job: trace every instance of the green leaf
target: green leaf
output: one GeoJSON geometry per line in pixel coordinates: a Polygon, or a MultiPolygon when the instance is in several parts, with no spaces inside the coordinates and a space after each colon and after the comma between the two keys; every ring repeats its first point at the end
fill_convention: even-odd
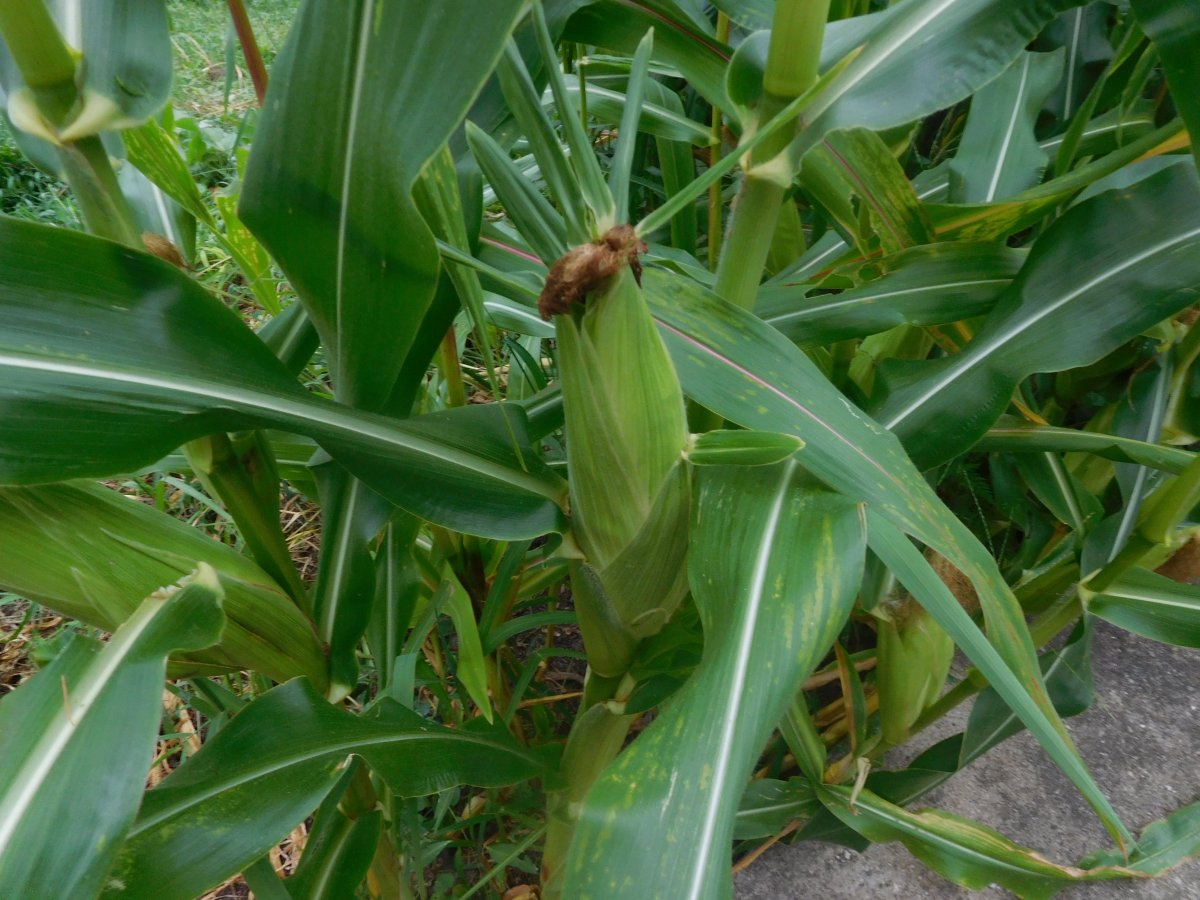
{"type": "Polygon", "coordinates": [[[157,739],[166,656],[173,650],[200,650],[216,641],[224,624],[220,585],[213,570],[202,563],[194,574],[149,596],[107,644],[77,635],[46,668],[0,704],[0,858],[4,891],[13,896],[95,896],[136,812],[157,739]]]}
{"type": "Polygon", "coordinates": [[[352,473],[405,509],[458,530],[509,538],[531,537],[564,527],[559,503],[566,489],[529,448],[521,408],[495,404],[397,422],[308,396],[273,355],[226,307],[176,269],[151,257],[88,236],[0,218],[0,313],[7,325],[0,335],[0,372],[4,372],[6,427],[0,435],[0,484],[19,484],[128,472],[154,461],[188,440],[215,432],[269,426],[313,437],[352,473]]]}
{"type": "Polygon", "coordinates": [[[469,5],[430,4],[419,0],[355,0],[334,5],[308,0],[301,7],[285,47],[273,66],[270,90],[249,163],[241,203],[242,217],[279,263],[304,302],[323,340],[338,398],[362,408],[382,409],[395,385],[436,290],[439,261],[433,237],[412,203],[411,189],[423,165],[449,139],[490,74],[523,7],[521,0],[496,0],[484,15],[469,5]]]}
{"type": "Polygon", "coordinates": [[[1033,493],[1057,519],[1075,532],[1076,539],[1080,540],[1103,517],[1103,509],[1099,501],[1083,487],[1071,473],[1060,456],[1053,454],[1020,455],[1015,461],[1017,469],[1033,493]]]}
{"type": "Polygon", "coordinates": [[[782,462],[792,456],[804,446],[804,441],[792,435],[760,431],[734,430],[717,430],[695,436],[686,457],[694,465],[702,466],[717,465],[771,465],[782,462]]]}
{"type": "MultiPolygon", "coordinates": [[[[1060,714],[1068,717],[1082,713],[1091,705],[1094,695],[1091,661],[1092,628],[1085,622],[1060,649],[1043,654],[1039,660],[1050,696],[1060,714]]],[[[995,689],[987,688],[976,698],[963,736],[959,762],[961,768],[1006,739],[1022,730],[1021,723],[995,689]]]]}
{"type": "Polygon", "coordinates": [[[756,313],[802,347],[813,347],[880,332],[902,324],[933,325],[956,321],[988,312],[1011,282],[1024,260],[1024,253],[996,243],[963,243],[934,244],[910,249],[887,257],[888,270],[882,277],[861,286],[835,294],[805,296],[812,286],[764,286],[759,292],[756,313]]]}
{"type": "Polygon", "coordinates": [[[1035,186],[1007,200],[989,204],[968,204],[964,205],[928,204],[927,208],[940,240],[992,240],[1013,234],[1038,222],[1056,207],[1065,202],[1082,189],[1105,178],[1130,169],[1130,165],[1148,154],[1161,153],[1160,146],[1176,139],[1183,131],[1183,124],[1177,119],[1124,144],[1103,156],[1054,179],[1035,186]]]}
{"type": "Polygon", "coordinates": [[[514,42],[509,42],[497,70],[498,81],[508,105],[536,161],[547,188],[565,220],[567,240],[572,243],[581,243],[591,238],[587,225],[586,208],[575,172],[539,97],[531,76],[514,42]]]}
{"type": "MultiPolygon", "coordinates": [[[[1159,875],[1200,853],[1200,802],[1193,802],[1174,811],[1165,817],[1150,824],[1139,835],[1138,847],[1125,865],[1129,868],[1155,876],[1159,875]]],[[[1124,858],[1119,850],[1110,850],[1090,854],[1080,861],[1080,865],[1087,868],[1106,865],[1122,865],[1124,858]]]]}
{"type": "MultiPolygon", "coordinates": [[[[709,127],[686,116],[682,107],[665,100],[655,101],[644,98],[637,124],[638,130],[654,136],[697,146],[708,146],[711,142],[711,132],[709,127]]],[[[619,122],[626,107],[627,96],[619,91],[588,81],[586,85],[586,96],[588,115],[604,121],[619,122]]],[[[566,76],[566,85],[570,96],[578,97],[580,90],[580,77],[566,76]]]]}
{"type": "Polygon", "coordinates": [[[469,146],[484,175],[504,207],[505,213],[544,264],[551,265],[567,251],[566,227],[562,218],[519,169],[497,142],[469,121],[465,127],[469,146]]]}
{"type": "Polygon", "coordinates": [[[217,646],[173,657],[172,671],[254,669],[280,682],[304,674],[323,690],[328,682],[327,663],[312,625],[265,572],[251,560],[169,515],[95,484],[76,482],[0,489],[0,585],[66,615],[110,632],[123,625],[137,609],[137,598],[147,596],[162,585],[174,583],[204,562],[221,578],[227,623],[217,646]]]}
{"type": "Polygon", "coordinates": [[[896,253],[912,246],[927,244],[932,240],[932,227],[903,169],[883,139],[873,131],[861,128],[829,133],[805,157],[801,172],[802,186],[810,190],[819,201],[826,202],[844,230],[854,236],[861,247],[876,240],[885,253],[896,253]],[[852,197],[858,198],[863,215],[851,202],[852,197]]]}
{"type": "MultiPolygon", "coordinates": [[[[656,135],[655,140],[663,182],[663,186],[667,199],[680,195],[695,178],[695,164],[691,145],[683,140],[672,140],[657,131],[652,131],[644,115],[639,127],[656,135]]],[[[696,204],[691,204],[671,219],[671,248],[695,258],[697,252],[698,212],[696,204]]],[[[656,100],[678,116],[683,116],[683,105],[678,95],[656,81],[650,80],[646,83],[647,96],[656,100]]],[[[649,108],[655,104],[645,104],[649,108]]]]}
{"type": "Polygon", "coordinates": [[[175,140],[158,121],[152,120],[139,127],[128,130],[122,137],[128,159],[152,181],[164,193],[194,217],[215,230],[216,224],[184,159],[175,140]]]}
{"type": "MultiPolygon", "coordinates": [[[[378,808],[351,818],[339,806],[356,774],[357,762],[348,767],[340,783],[325,798],[315,816],[295,873],[279,886],[284,898],[304,898],[308,900],[337,900],[353,896],[365,876],[375,854],[382,828],[382,812],[378,808]]],[[[257,886],[251,885],[257,897],[260,893],[257,886]]],[[[273,869],[270,877],[277,880],[273,869]]]]}
{"type": "Polygon", "coordinates": [[[627,87],[626,101],[619,127],[617,144],[610,167],[608,185],[615,206],[614,217],[617,224],[629,224],[630,182],[639,123],[646,87],[650,57],[653,49],[653,28],[640,41],[632,62],[627,87]]]}
{"type": "Polygon", "coordinates": [[[730,896],[728,847],[745,781],[761,747],[792,699],[800,682],[823,656],[850,613],[862,564],[865,540],[860,510],[852,501],[815,487],[792,461],[769,467],[706,467],[699,470],[688,574],[706,633],[704,656],[694,675],[653,722],[605,771],[587,795],[567,863],[565,896],[618,896],[635,890],[639,896],[702,897],[730,896]],[[664,843],[688,852],[662,853],[664,843]]]}
{"type": "Polygon", "coordinates": [[[477,623],[471,599],[447,563],[442,570],[442,587],[432,600],[433,604],[443,610],[452,620],[458,640],[456,678],[489,723],[493,721],[491,702],[489,697],[486,666],[477,623]]]}
{"type": "Polygon", "coordinates": [[[762,779],[751,781],[742,796],[733,827],[733,839],[738,840],[772,837],[795,819],[811,816],[819,806],[812,784],[807,778],[797,777],[784,781],[773,779],[762,779]]]}
{"type": "Polygon", "coordinates": [[[1088,612],[1124,629],[1161,642],[1200,649],[1200,586],[1181,583],[1145,569],[1135,568],[1126,572],[1100,593],[1087,596],[1085,605],[1088,612]]]}
{"type": "Polygon", "coordinates": [[[1089,3],[1063,13],[1047,26],[1038,42],[1064,49],[1066,55],[1063,78],[1058,90],[1046,105],[1047,111],[1054,114],[1064,123],[1070,121],[1081,107],[1089,88],[1087,68],[1090,64],[1101,63],[1112,58],[1113,49],[1109,41],[1107,22],[1110,12],[1100,5],[1089,3]]]}
{"type": "Polygon", "coordinates": [[[988,430],[974,446],[978,451],[1051,452],[1087,452],[1118,462],[1139,464],[1174,474],[1181,474],[1193,460],[1194,454],[1180,448],[1157,445],[1109,434],[1030,424],[1011,417],[1002,416],[997,425],[988,430]]]}
{"type": "MultiPolygon", "coordinates": [[[[1050,698],[1040,668],[1031,669],[1022,662],[1014,666],[1010,651],[997,653],[955,597],[912,543],[898,529],[875,514],[870,514],[870,545],[901,583],[929,612],[988,680],[991,686],[1026,726],[1051,758],[1075,784],[1112,831],[1124,828],[1096,786],[1068,735],[1050,698]]],[[[989,619],[989,636],[996,644],[995,631],[989,619]]],[[[1013,629],[1010,618],[1001,627],[1013,629]]]]}
{"type": "Polygon", "coordinates": [[[997,883],[1021,898],[1048,898],[1073,883],[1139,877],[1133,870],[1114,866],[1088,870],[1054,864],[1038,853],[1016,844],[988,827],[952,814],[931,809],[913,813],[886,801],[866,789],[852,798],[851,788],[838,786],[821,786],[816,790],[823,803],[844,823],[874,842],[899,841],[920,860],[956,884],[975,890],[997,883]]]}
{"type": "MultiPolygon", "coordinates": [[[[1131,109],[1118,107],[1093,118],[1084,125],[1079,135],[1078,155],[1097,156],[1111,152],[1118,147],[1143,136],[1154,129],[1153,105],[1140,101],[1131,109]]],[[[1039,142],[1042,149],[1048,153],[1057,153],[1068,136],[1064,133],[1039,142]]]]}
{"type": "Polygon", "coordinates": [[[679,70],[690,84],[706,101],[726,110],[731,109],[725,90],[726,67],[732,54],[730,49],[686,19],[678,9],[665,9],[649,0],[600,0],[577,11],[567,23],[563,36],[568,40],[605,47],[632,56],[638,44],[650,28],[655,29],[655,58],[679,70]]]}
{"type": "Polygon", "coordinates": [[[950,195],[952,203],[988,203],[1011,196],[1034,185],[1040,180],[1049,158],[1036,139],[1034,128],[1039,112],[1062,75],[1064,53],[1060,50],[1052,53],[1023,53],[1009,69],[977,92],[971,100],[971,110],[957,151],[950,165],[950,195]]]}
{"type": "Polygon", "coordinates": [[[569,95],[553,39],[548,28],[543,6],[540,0],[533,0],[532,17],[535,34],[559,118],[571,155],[570,163],[576,177],[577,190],[584,201],[588,212],[587,222],[593,233],[591,237],[600,236],[616,223],[614,198],[605,181],[588,135],[581,120],[579,112],[569,95]]]}
{"type": "Polygon", "coordinates": [[[1142,29],[1150,38],[1161,60],[1174,103],[1185,122],[1190,135],[1193,155],[1200,166],[1200,99],[1194,87],[1200,80],[1200,61],[1196,53],[1197,43],[1200,39],[1200,4],[1195,0],[1176,0],[1170,3],[1163,0],[1131,0],[1132,9],[1142,29]]]}
{"type": "Polygon", "coordinates": [[[911,0],[878,13],[829,25],[822,53],[822,70],[862,45],[856,59],[804,110],[802,130],[795,149],[800,156],[833,130],[856,127],[878,130],[908,123],[949,106],[975,92],[1006,69],[1049,20],[1062,11],[1079,5],[1079,0],[911,0]],[[954,78],[927,77],[928,72],[954,72],[954,78]]]}
{"type": "Polygon", "coordinates": [[[1033,373],[1090,365],[1146,329],[1195,302],[1200,290],[1200,186],[1193,168],[1174,165],[1122,191],[1107,192],[1071,209],[1036,242],[1018,277],[964,350],[950,357],[883,369],[890,392],[874,415],[886,427],[897,432],[923,467],[949,458],[975,443],[1003,412],[1018,381],[1033,373]]]}
{"type": "Polygon", "coordinates": [[[328,703],[301,679],[274,689],[251,703],[158,787],[148,792],[120,855],[105,896],[190,900],[267,852],[316,807],[338,779],[351,753],[361,756],[397,796],[420,796],[464,783],[487,787],[505,786],[545,773],[547,762],[543,756],[517,745],[504,730],[470,724],[457,730],[440,727],[385,698],[364,716],[355,716],[328,703]]]}
{"type": "MultiPolygon", "coordinates": [[[[1005,700],[1022,706],[1021,715],[1050,754],[1098,812],[1109,829],[1126,837],[1127,832],[1083,765],[1045,691],[1023,614],[990,555],[938,498],[902,450],[897,439],[848,403],[801,351],[756,317],[723,301],[693,283],[648,269],[645,275],[646,295],[687,392],[703,406],[744,427],[793,434],[805,440],[804,463],[807,469],[837,490],[868,503],[871,510],[941,553],[975,585],[987,620],[989,637],[1004,664],[998,667],[1014,690],[1005,700]]],[[[938,620],[959,646],[969,633],[938,620]]],[[[992,651],[982,638],[980,652],[992,651]]],[[[979,635],[972,622],[970,636],[979,635]]]]}
{"type": "Polygon", "coordinates": [[[312,594],[312,617],[321,641],[329,650],[331,698],[341,699],[352,691],[358,680],[357,647],[369,621],[376,590],[376,564],[369,547],[395,509],[391,504],[336,462],[327,460],[310,466],[318,486],[321,508],[321,547],[317,577],[312,594]]]}

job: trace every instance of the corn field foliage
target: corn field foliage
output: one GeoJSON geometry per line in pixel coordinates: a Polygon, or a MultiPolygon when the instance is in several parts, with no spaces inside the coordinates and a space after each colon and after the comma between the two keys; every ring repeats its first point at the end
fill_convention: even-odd
{"type": "Polygon", "coordinates": [[[1200,206],[1200,6],[1193,0],[303,0],[269,72],[253,39],[254,8],[229,0],[231,37],[264,96],[244,120],[235,183],[213,192],[196,184],[170,104],[172,38],[163,0],[0,0],[0,77],[9,129],[30,161],[69,184],[86,232],[0,217],[0,586],[108,634],[75,637],[0,706],[0,893],[13,897],[194,898],[241,873],[259,898],[485,896],[729,898],[732,863],[775,841],[899,842],[947,880],[1041,898],[1080,882],[1153,877],[1200,852],[1200,804],[1183,805],[1158,822],[1122,822],[1062,724],[1091,703],[1090,637],[1097,618],[1158,641],[1200,648],[1200,594],[1194,564],[1200,502],[1200,206]],[[1024,728],[1090,804],[1112,841],[1079,861],[1020,846],[980,823],[917,805],[924,793],[1024,728]],[[190,476],[237,527],[236,548],[111,488],[132,474],[190,476]],[[280,525],[280,484],[321,508],[316,580],[301,578],[280,525]],[[967,727],[898,769],[886,753],[974,697],[967,727]],[[198,233],[226,258],[240,288],[234,305],[192,276],[198,233]],[[165,745],[164,686],[200,727],[191,740],[165,745]],[[300,826],[306,842],[286,866],[274,849],[300,826]]]}

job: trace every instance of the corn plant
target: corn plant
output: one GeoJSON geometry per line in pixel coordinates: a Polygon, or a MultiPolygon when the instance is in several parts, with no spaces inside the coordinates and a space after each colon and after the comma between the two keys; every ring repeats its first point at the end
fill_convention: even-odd
{"type": "Polygon", "coordinates": [[[258,897],[467,896],[525,886],[545,897],[718,897],[731,895],[731,865],[778,841],[899,842],[948,880],[1042,898],[1078,882],[1154,876],[1200,852],[1200,810],[1194,802],[1151,824],[1121,821],[1061,721],[1090,704],[1089,643],[1096,618],[1163,642],[1200,647],[1195,555],[1200,482],[1200,194],[1193,140],[1200,131],[1200,13],[1192,2],[1050,0],[462,0],[301,0],[284,51],[267,72],[241,0],[228,7],[264,106],[246,120],[252,146],[231,189],[206,195],[188,170],[170,107],[170,34],[164,2],[0,0],[0,84],[21,150],[71,187],[89,234],[0,218],[0,586],[112,634],[106,642],[79,636],[0,706],[0,882],[11,896],[197,897],[241,872],[258,897]],[[1024,728],[1094,809],[1113,841],[1081,860],[1056,862],[973,821],[911,806],[926,792],[1024,728]],[[236,524],[240,551],[110,488],[129,473],[189,474],[236,524]],[[321,553],[315,582],[300,578],[279,522],[281,479],[321,507],[321,553]],[[203,737],[149,790],[165,684],[195,710],[203,737]],[[258,330],[186,272],[197,231],[229,257],[258,330]],[[899,769],[886,753],[973,698],[968,726],[899,769]],[[308,821],[299,864],[273,865],[272,849],[308,821]],[[970,666],[949,675],[956,647],[970,666]]]}

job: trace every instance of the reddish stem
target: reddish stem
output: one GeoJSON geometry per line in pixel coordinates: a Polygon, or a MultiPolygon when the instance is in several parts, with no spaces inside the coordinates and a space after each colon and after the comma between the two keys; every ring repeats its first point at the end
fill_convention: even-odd
{"type": "Polygon", "coordinates": [[[263,106],[268,84],[268,74],[253,31],[252,25],[242,0],[226,0],[251,78],[259,106],[263,106]]]}

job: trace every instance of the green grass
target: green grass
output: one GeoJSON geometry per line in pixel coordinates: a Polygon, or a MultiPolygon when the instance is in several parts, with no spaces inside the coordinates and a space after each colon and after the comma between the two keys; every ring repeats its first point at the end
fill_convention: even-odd
{"type": "MultiPolygon", "coordinates": [[[[234,126],[255,102],[253,88],[232,29],[226,5],[218,0],[170,0],[168,8],[175,59],[175,73],[173,101],[178,110],[200,118],[211,119],[224,126],[234,126]]],[[[298,0],[247,0],[246,5],[258,45],[268,69],[281,48],[298,6],[298,0]]]]}
{"type": "Polygon", "coordinates": [[[77,205],[63,182],[37,168],[24,157],[0,120],[0,213],[22,219],[77,228],[81,226],[77,205]]]}

